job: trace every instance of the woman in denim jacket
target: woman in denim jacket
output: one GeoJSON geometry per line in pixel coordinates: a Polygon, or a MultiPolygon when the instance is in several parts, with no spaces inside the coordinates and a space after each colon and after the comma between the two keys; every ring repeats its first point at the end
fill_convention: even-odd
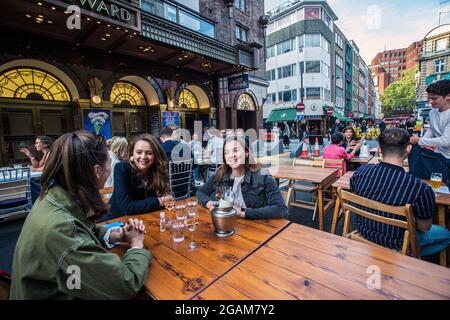
{"type": "Polygon", "coordinates": [[[216,189],[220,186],[227,186],[232,187],[235,194],[234,206],[239,217],[249,219],[273,219],[286,218],[287,214],[287,208],[279,190],[273,178],[270,174],[261,172],[261,167],[254,160],[250,153],[247,143],[241,138],[236,137],[225,141],[223,152],[223,165],[220,166],[217,171],[203,186],[199,188],[196,195],[203,206],[211,210],[214,208],[216,189]]]}

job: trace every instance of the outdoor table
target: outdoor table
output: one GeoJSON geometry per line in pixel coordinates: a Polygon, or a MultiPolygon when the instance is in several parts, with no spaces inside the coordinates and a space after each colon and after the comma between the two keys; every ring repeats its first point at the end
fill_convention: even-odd
{"type": "Polygon", "coordinates": [[[197,295],[196,299],[201,300],[219,299],[223,300],[246,299],[262,300],[269,299],[313,299],[317,300],[332,299],[409,299],[425,300],[432,299],[450,300],[450,269],[398,253],[391,250],[348,239],[297,224],[292,224],[205,290],[197,295]]]}
{"type": "Polygon", "coordinates": [[[346,161],[349,163],[361,164],[365,164],[369,163],[369,162],[373,157],[373,155],[369,156],[371,157],[354,157],[351,159],[346,161]]]}
{"type": "Polygon", "coordinates": [[[318,197],[319,219],[319,226],[320,230],[324,230],[324,214],[334,203],[333,199],[324,206],[323,196],[323,192],[329,188],[330,188],[332,183],[335,182],[338,176],[338,169],[303,166],[279,165],[268,168],[271,175],[276,179],[279,185],[279,179],[284,179],[309,182],[318,186],[318,197]]]}
{"type": "MultiPolygon", "coordinates": [[[[214,233],[214,228],[209,210],[198,205],[200,222],[193,239],[198,243],[198,248],[192,251],[187,248],[190,241],[190,232],[185,230],[185,241],[176,244],[172,239],[169,227],[165,232],[160,232],[159,221],[159,214],[161,210],[141,215],[125,216],[107,222],[120,221],[126,222],[130,218],[142,219],[145,224],[147,233],[144,239],[144,246],[151,252],[153,259],[149,266],[149,273],[144,287],[147,294],[154,299],[190,299],[200,292],[266,242],[290,223],[288,220],[281,219],[277,220],[256,220],[236,219],[235,235],[225,238],[219,238],[214,233]]],[[[127,248],[117,247],[111,250],[122,256],[127,248]]],[[[173,211],[171,216],[176,217],[173,211]]]]}
{"type": "MultiPolygon", "coordinates": [[[[333,218],[331,230],[331,233],[335,234],[336,232],[337,221],[339,217],[340,208],[341,204],[341,200],[337,194],[337,189],[341,188],[345,190],[350,190],[350,179],[353,175],[355,171],[349,171],[332,185],[334,197],[335,197],[335,206],[333,214],[333,218]]],[[[445,212],[445,208],[450,206],[450,194],[439,193],[435,193],[435,202],[437,207],[438,215],[438,224],[445,227],[450,228],[450,220],[448,226],[446,225],[445,212]]],[[[446,265],[446,255],[444,250],[440,257],[441,265],[446,265]]],[[[422,180],[429,184],[429,180],[422,180]]]]}

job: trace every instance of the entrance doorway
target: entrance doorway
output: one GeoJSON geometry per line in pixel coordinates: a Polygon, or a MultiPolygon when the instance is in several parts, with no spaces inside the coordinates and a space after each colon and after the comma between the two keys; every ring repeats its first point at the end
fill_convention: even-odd
{"type": "Polygon", "coordinates": [[[241,128],[245,131],[249,129],[253,129],[257,130],[256,117],[256,112],[252,111],[247,111],[237,110],[237,128],[241,128]]]}
{"type": "Polygon", "coordinates": [[[3,125],[0,134],[1,153],[2,165],[11,165],[15,163],[21,163],[28,162],[27,157],[19,150],[25,147],[33,151],[36,136],[45,135],[51,137],[54,141],[63,134],[72,131],[73,126],[70,105],[50,105],[4,106],[0,105],[0,117],[3,125]]]}
{"type": "Polygon", "coordinates": [[[143,133],[147,132],[146,127],[146,112],[142,110],[117,110],[117,109],[112,112],[112,120],[111,118],[112,126],[112,135],[117,136],[126,137],[130,142],[133,137],[143,133]]]}

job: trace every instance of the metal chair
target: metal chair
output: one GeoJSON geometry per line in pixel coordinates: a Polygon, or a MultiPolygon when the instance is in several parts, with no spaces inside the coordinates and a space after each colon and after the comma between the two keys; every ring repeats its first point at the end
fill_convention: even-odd
{"type": "Polygon", "coordinates": [[[169,161],[169,174],[170,184],[173,192],[175,196],[176,200],[188,198],[192,196],[192,192],[194,189],[193,168],[193,164],[191,159],[187,161],[169,161]]]}
{"type": "Polygon", "coordinates": [[[31,184],[30,168],[4,168],[0,170],[0,221],[3,221],[12,216],[25,215],[29,213],[32,207],[31,190],[30,182],[31,184]]]}

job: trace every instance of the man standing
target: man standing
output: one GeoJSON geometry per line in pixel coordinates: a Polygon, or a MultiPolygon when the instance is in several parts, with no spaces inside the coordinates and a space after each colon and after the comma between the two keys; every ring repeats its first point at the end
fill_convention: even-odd
{"type": "MultiPolygon", "coordinates": [[[[432,218],[435,213],[435,195],[433,189],[427,184],[405,172],[403,168],[403,162],[412,148],[409,144],[410,137],[404,129],[392,128],[385,131],[380,135],[378,152],[383,154],[383,162],[376,165],[366,165],[359,168],[350,180],[351,191],[363,197],[392,206],[403,206],[411,203],[416,222],[418,243],[420,248],[420,255],[425,256],[437,253],[446,248],[450,242],[450,232],[444,227],[437,225],[432,225],[432,218]]],[[[354,222],[355,226],[364,238],[383,246],[393,249],[401,249],[404,233],[404,229],[367,219],[363,217],[357,216],[354,222]]],[[[386,213],[378,211],[374,213],[387,217],[386,213]]]]}
{"type": "Polygon", "coordinates": [[[410,135],[411,136],[413,135],[416,123],[415,118],[414,116],[410,116],[409,120],[406,123],[406,129],[410,135]]]}
{"type": "Polygon", "coordinates": [[[383,119],[379,126],[380,131],[380,135],[381,134],[385,131],[386,127],[385,119],[383,119]]]}

